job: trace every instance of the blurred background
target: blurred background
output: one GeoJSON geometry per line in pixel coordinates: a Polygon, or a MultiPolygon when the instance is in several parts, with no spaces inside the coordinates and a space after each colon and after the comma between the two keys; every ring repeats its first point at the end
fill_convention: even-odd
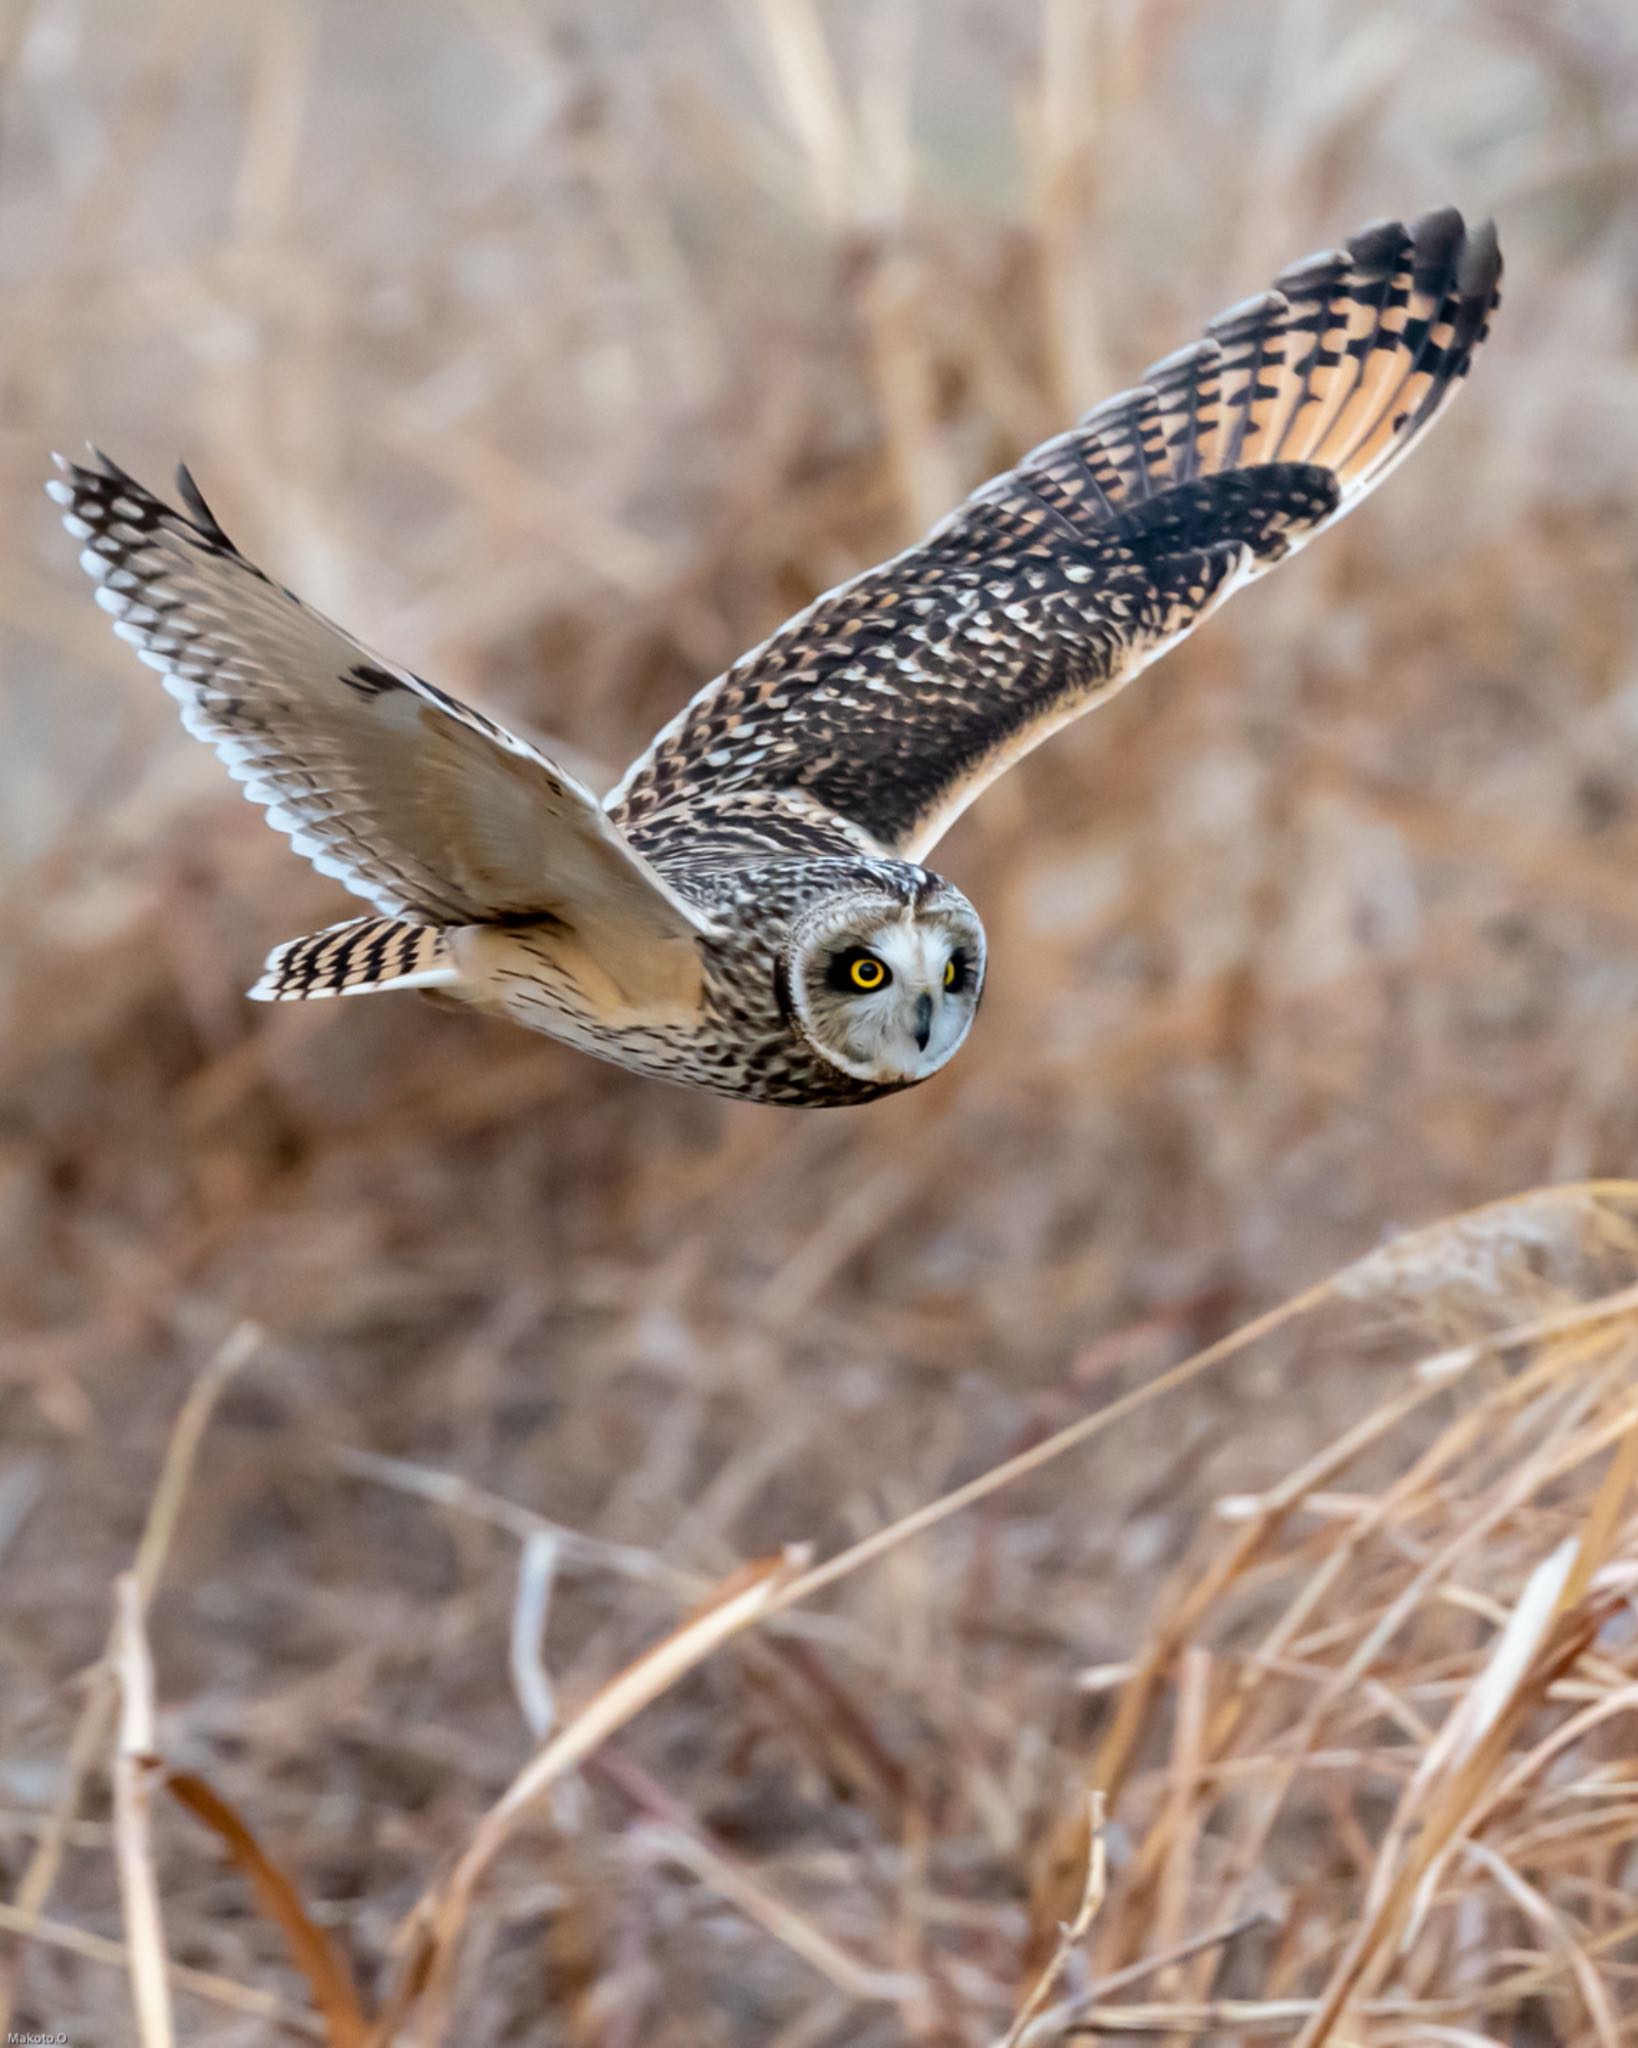
{"type": "MultiPolygon", "coordinates": [[[[63,1756],[175,1415],[200,1364],[247,1317],[267,1336],[223,1401],[152,1618],[164,1741],[250,1812],[373,1983],[395,1920],[531,1747],[507,1661],[518,1547],[497,1500],[598,1538],[562,1575],[546,1646],[557,1687],[577,1699],[676,1614],[665,1569],[712,1575],[796,1537],[833,1546],[950,1485],[1413,1224],[1542,1182],[1622,1172],[1638,1142],[1638,27],[1619,0],[442,0],[315,0],[223,10],[203,0],[13,0],[0,16],[0,876],[0,1873],[9,1896],[65,1786],[63,1756]],[[987,919],[991,990],[969,1046],[932,1085],[873,1109],[808,1115],[710,1103],[409,998],[267,1010],[242,1001],[268,946],[348,910],[262,823],[96,610],[40,488],[50,450],[95,443],[161,489],[180,456],[247,553],[378,648],[613,775],[691,690],[822,588],[905,543],[963,493],[1299,257],[1371,218],[1451,202],[1498,219],[1509,270],[1494,339],[1452,417],[1364,511],[995,788],[937,853],[987,919]],[[476,1489],[464,1506],[428,1502],[429,1473],[476,1489]]],[[[1011,1987],[1032,1843],[1052,1823],[1103,1710],[1073,1674],[1130,1655],[1145,1608],[1218,1497],[1293,1465],[1376,1396],[1381,1365],[1367,1343],[1237,1369],[850,1588],[829,1612],[824,1684],[751,1660],[716,1667],[630,1732],[631,1781],[568,1802],[491,1912],[463,2040],[677,2044],[983,2041],[1011,1987]],[[853,2003],[711,1890],[629,1849],[643,1784],[884,1968],[940,1957],[923,2020],[853,2003]],[[890,1905],[910,1858],[934,1900],[912,1942],[890,1905]]],[[[174,1951],[197,1967],[288,1988],[281,1952],[208,1842],[178,1820],[161,1842],[174,1951]]],[[[36,1946],[18,2014],[88,2042],[128,2037],[125,1983],[96,1960],[36,1946]]],[[[52,1910],[116,1936],[104,1809],[95,1793],[67,1836],[52,1910]]],[[[194,2003],[189,2040],[261,2040],[272,2023],[194,2003]]]]}

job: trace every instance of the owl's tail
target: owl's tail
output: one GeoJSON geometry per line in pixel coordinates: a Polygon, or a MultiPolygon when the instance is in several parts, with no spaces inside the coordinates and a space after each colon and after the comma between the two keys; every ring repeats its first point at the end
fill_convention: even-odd
{"type": "Polygon", "coordinates": [[[451,985],[460,979],[445,931],[385,916],[354,919],[284,943],[269,955],[261,978],[247,993],[257,1001],[297,1001],[409,988],[427,989],[451,985]]]}

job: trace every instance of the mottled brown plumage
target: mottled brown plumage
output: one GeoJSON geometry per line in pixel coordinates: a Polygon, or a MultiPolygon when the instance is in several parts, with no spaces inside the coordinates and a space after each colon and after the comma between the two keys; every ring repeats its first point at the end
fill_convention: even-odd
{"type": "Polygon", "coordinates": [[[632,767],[609,804],[635,843],[658,848],[687,835],[690,805],[708,792],[721,812],[727,792],[797,789],[869,832],[880,848],[919,859],[989,780],[1064,721],[1131,678],[1239,586],[1285,558],[1349,509],[1409,450],[1464,378],[1496,298],[1501,265],[1492,228],[1468,234],[1450,209],[1415,225],[1381,224],[1285,271],[1271,290],[1214,320],[1203,340],[1155,364],[1137,388],[1107,402],[978,491],[918,545],[826,595],[705,688],[632,767]]]}
{"type": "Polygon", "coordinates": [[[50,486],[118,630],[165,678],[191,730],[209,741],[298,849],[382,913],[280,947],[254,994],[276,1000],[430,986],[646,1073],[742,1097],[813,1105],[868,1100],[936,1072],[964,1040],[984,985],[983,929],[961,893],[919,864],[956,815],[999,773],[1072,717],[1119,689],[1225,599],[1347,513],[1413,447],[1465,378],[1499,293],[1497,238],[1446,209],[1407,226],[1382,222],[1295,266],[1115,398],[987,484],[913,548],[827,594],[695,696],[603,803],[534,748],[405,670],[382,662],[247,562],[182,471],[179,512],[101,458],[50,486]]]}

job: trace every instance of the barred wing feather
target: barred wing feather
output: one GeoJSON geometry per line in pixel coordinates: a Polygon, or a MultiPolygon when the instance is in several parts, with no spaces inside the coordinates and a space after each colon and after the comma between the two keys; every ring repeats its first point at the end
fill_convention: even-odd
{"type": "Polygon", "coordinates": [[[185,469],[178,474],[185,510],[176,510],[100,455],[92,467],[59,461],[61,477],[48,485],[116,631],[163,677],[191,732],[208,743],[300,853],[384,914],[432,926],[545,916],[622,932],[634,941],[691,935],[710,926],[626,840],[593,793],[522,739],[413,674],[382,660],[248,562],[222,530],[185,469]]]}
{"type": "Polygon", "coordinates": [[[1236,589],[1286,558],[1360,502],[1416,444],[1461,385],[1497,300],[1501,263],[1492,227],[1470,231],[1450,208],[1406,225],[1381,222],[1283,272],[1269,291],[1221,315],[1198,342],[1156,363],[1138,387],[1104,404],[977,492],[917,546],[827,594],[701,691],[634,764],[607,802],[625,831],[660,862],[682,853],[704,798],[719,818],[738,790],[749,813],[779,790],[839,815],[883,850],[921,859],[966,804],[1023,752],[1134,677],[1236,589]]]}

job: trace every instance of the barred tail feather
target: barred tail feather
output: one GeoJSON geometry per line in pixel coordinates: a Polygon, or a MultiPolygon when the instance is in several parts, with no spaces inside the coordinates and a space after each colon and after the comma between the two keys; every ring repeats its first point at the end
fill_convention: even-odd
{"type": "Polygon", "coordinates": [[[252,1001],[298,1001],[399,989],[446,987],[459,979],[444,930],[381,916],[351,920],[287,942],[270,953],[261,978],[248,992],[252,1001]]]}

